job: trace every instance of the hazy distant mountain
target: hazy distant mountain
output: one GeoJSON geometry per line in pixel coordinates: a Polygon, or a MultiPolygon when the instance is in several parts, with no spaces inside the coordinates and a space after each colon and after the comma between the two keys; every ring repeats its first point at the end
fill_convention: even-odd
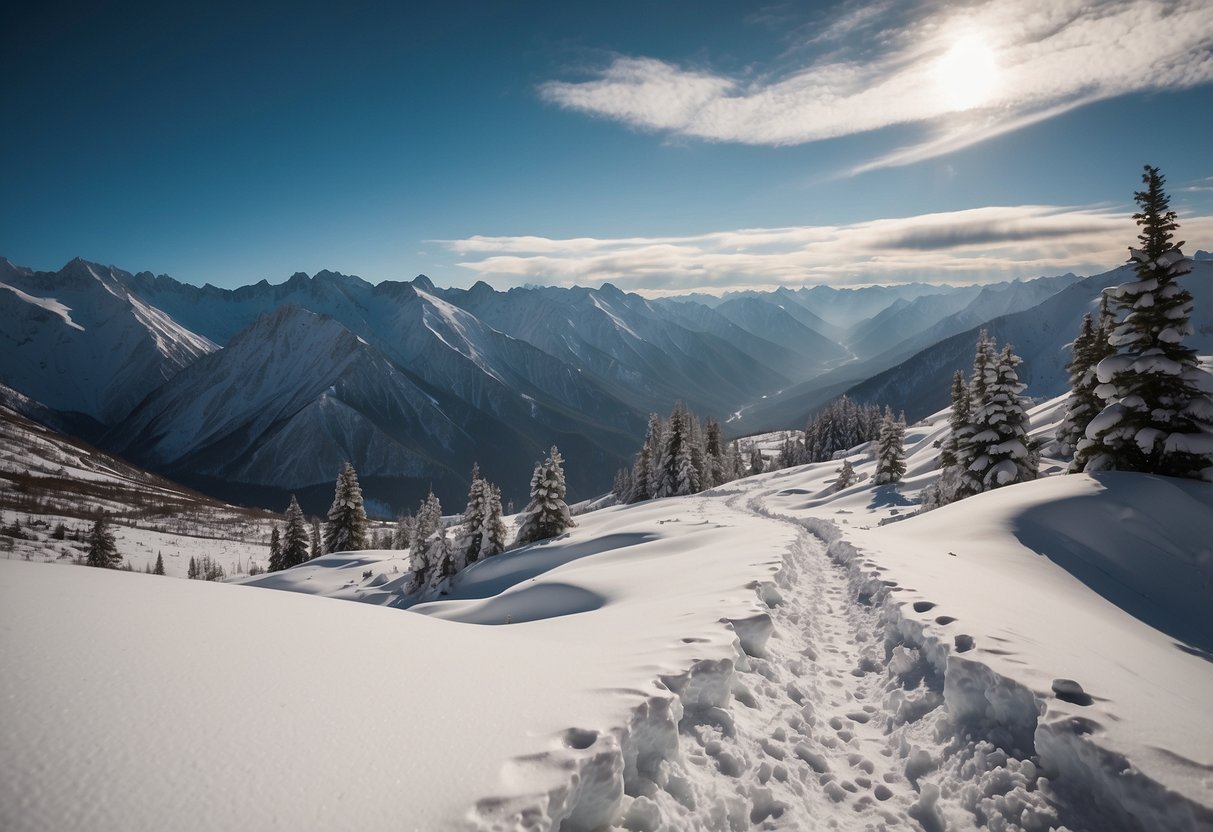
{"type": "Polygon", "coordinates": [[[618,396],[640,409],[667,412],[678,398],[705,415],[724,413],[789,381],[782,373],[795,368],[790,353],[748,335],[702,306],[711,322],[700,330],[689,317],[669,315],[665,307],[606,284],[601,289],[518,288],[498,293],[482,282],[467,290],[447,289],[442,296],[491,326],[593,375],[618,396]]]}
{"type": "MultiPolygon", "coordinates": [[[[1010,342],[1024,361],[1019,370],[1020,378],[1027,386],[1024,394],[1038,399],[1060,395],[1067,387],[1065,367],[1071,357],[1068,346],[1076,335],[1083,313],[1096,311],[1101,289],[1134,279],[1133,267],[1129,265],[1081,280],[1028,310],[1000,316],[936,343],[903,362],[851,388],[847,394],[858,400],[888,404],[915,420],[948,405],[950,379],[956,368],[971,373],[975,340],[982,325],[1001,345],[1010,342]]],[[[1213,262],[1197,261],[1191,273],[1179,279],[1195,296],[1192,324],[1196,334],[1185,341],[1203,353],[1213,352],[1213,262]]]]}

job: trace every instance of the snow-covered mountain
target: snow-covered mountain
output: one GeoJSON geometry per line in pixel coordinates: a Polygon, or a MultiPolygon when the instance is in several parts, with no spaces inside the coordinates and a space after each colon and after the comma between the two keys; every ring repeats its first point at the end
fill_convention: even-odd
{"type": "MultiPolygon", "coordinates": [[[[127,288],[133,277],[128,273],[75,259],[57,273],[35,272],[0,258],[0,381],[45,406],[67,414],[79,414],[104,426],[127,414],[142,398],[193,361],[218,349],[215,343],[174,320],[127,288]]],[[[77,420],[77,427],[87,426],[87,420],[77,420]]]]}
{"type": "Polygon", "coordinates": [[[538,348],[601,379],[619,396],[642,410],[666,412],[675,400],[684,399],[693,410],[716,415],[789,382],[782,373],[794,367],[784,350],[768,342],[761,343],[709,309],[702,329],[690,321],[665,314],[665,307],[607,284],[598,289],[520,288],[498,293],[482,282],[467,290],[447,289],[441,295],[490,326],[538,348]]]}
{"type": "Polygon", "coordinates": [[[103,439],[107,445],[139,462],[226,498],[285,504],[286,492],[295,491],[317,513],[331,497],[331,480],[344,461],[352,461],[365,482],[374,483],[396,509],[408,506],[430,486],[450,501],[466,489],[466,475],[477,460],[487,475],[499,481],[507,497],[524,498],[531,461],[550,443],[556,442],[577,458],[599,463],[569,475],[581,490],[601,487],[599,472],[606,462],[622,460],[632,436],[603,427],[585,434],[572,433],[536,419],[503,419],[483,400],[478,407],[455,386],[444,389],[407,370],[335,320],[289,305],[259,317],[218,352],[199,360],[149,396],[103,439]]]}
{"type": "Polygon", "coordinates": [[[365,476],[395,478],[400,505],[413,503],[431,482],[445,499],[460,499],[472,460],[509,470],[486,470],[512,497],[522,497],[531,461],[554,442],[570,461],[570,486],[578,497],[606,490],[615,469],[629,462],[650,411],[666,412],[683,399],[702,416],[727,420],[732,435],[801,424],[813,408],[922,349],[997,315],[1035,303],[1074,276],[964,288],[923,285],[735,293],[723,299],[650,301],[607,284],[598,289],[528,288],[499,292],[480,282],[468,290],[436,288],[426,277],[375,284],[330,270],[227,290],[75,260],[58,273],[35,273],[0,260],[2,382],[21,393],[26,415],[89,436],[156,469],[230,500],[253,500],[274,508],[289,488],[320,501],[342,459],[354,459],[365,476]],[[296,446],[319,449],[291,460],[296,446]]]}
{"type": "MultiPolygon", "coordinates": [[[[1030,309],[996,317],[924,349],[905,361],[852,387],[847,394],[859,401],[878,402],[906,412],[907,418],[916,420],[948,403],[950,379],[956,369],[971,372],[974,345],[980,329],[984,327],[1000,344],[1011,343],[1024,361],[1017,372],[1027,387],[1024,394],[1040,399],[1060,395],[1068,385],[1065,367],[1071,358],[1068,345],[1075,339],[1083,313],[1096,313],[1101,289],[1135,279],[1132,265],[1127,265],[1102,274],[1092,276],[1071,285],[1030,309]]],[[[1213,351],[1213,261],[1195,261],[1191,272],[1179,280],[1195,297],[1191,322],[1195,333],[1185,341],[1204,355],[1213,351]]]]}

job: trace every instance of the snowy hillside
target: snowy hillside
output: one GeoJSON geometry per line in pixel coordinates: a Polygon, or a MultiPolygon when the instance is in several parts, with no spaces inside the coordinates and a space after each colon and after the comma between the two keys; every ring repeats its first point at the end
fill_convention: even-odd
{"type": "MultiPolygon", "coordinates": [[[[14,625],[0,634],[1,694],[23,714],[0,725],[0,827],[19,830],[84,824],[92,829],[298,827],[656,829],[840,828],[1203,829],[1213,823],[1210,631],[1208,588],[1213,580],[1213,486],[1131,474],[1057,476],[1003,489],[910,519],[918,492],[930,482],[946,412],[908,429],[908,475],[900,485],[873,487],[866,448],[851,452],[861,483],[834,493],[836,461],[747,478],[713,492],[591,512],[565,536],[474,564],[439,599],[399,610],[407,564],[398,551],[334,555],[236,587],[0,560],[0,599],[14,625]],[[123,739],[103,778],[90,777],[90,749],[106,746],[117,729],[123,739]],[[110,651],[110,629],[74,627],[80,617],[102,619],[138,651],[110,651]],[[56,770],[74,789],[40,789],[40,770],[56,770]],[[38,703],[67,702],[52,719],[38,703]],[[182,633],[208,634],[184,650],[182,633]],[[88,692],[87,700],[61,697],[67,688],[88,692]]],[[[1053,432],[1059,401],[1033,410],[1035,434],[1053,432]]]]}

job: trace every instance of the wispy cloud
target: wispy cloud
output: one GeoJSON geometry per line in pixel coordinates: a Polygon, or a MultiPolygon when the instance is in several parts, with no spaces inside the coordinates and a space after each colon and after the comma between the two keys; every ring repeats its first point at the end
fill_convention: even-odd
{"type": "MultiPolygon", "coordinates": [[[[941,283],[977,283],[1071,271],[1095,271],[1123,262],[1136,230],[1129,213],[1096,207],[1074,208],[1028,205],[984,208],[903,218],[882,219],[846,225],[745,229],[686,236],[613,238],[475,237],[440,242],[461,259],[458,265],[497,285],[545,284],[558,285],[594,285],[607,281],[632,291],[718,291],[737,288],[811,284],[847,285],[918,280],[941,283]]],[[[1182,218],[1184,236],[1192,242],[1213,240],[1213,217],[1182,218]]]]}
{"type": "MultiPolygon", "coordinates": [[[[704,69],[684,68],[649,57],[620,56],[587,81],[549,81],[539,86],[541,97],[562,107],[623,122],[636,128],[713,141],[768,145],[800,144],[905,124],[922,125],[924,138],[855,168],[853,172],[902,165],[950,152],[1095,101],[1138,91],[1183,89],[1213,81],[1213,17],[1205,0],[980,0],[965,7],[926,5],[894,35],[884,29],[873,45],[871,39],[789,71],[750,78],[729,77],[704,69]],[[988,77],[979,89],[964,88],[973,84],[966,61],[952,59],[957,43],[973,43],[988,77]]],[[[879,23],[871,9],[884,12],[887,6],[849,7],[818,36],[831,42],[879,23]]]]}

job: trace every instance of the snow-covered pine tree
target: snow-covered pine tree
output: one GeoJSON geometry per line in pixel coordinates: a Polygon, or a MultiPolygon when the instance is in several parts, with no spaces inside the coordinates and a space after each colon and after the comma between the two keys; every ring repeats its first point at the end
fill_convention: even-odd
{"type": "Polygon", "coordinates": [[[191,555],[189,562],[187,572],[187,579],[194,579],[198,578],[198,568],[194,557],[191,555]]]}
{"type": "Polygon", "coordinates": [[[104,568],[113,568],[122,560],[122,556],[117,552],[115,538],[109,527],[108,519],[104,513],[99,513],[89,534],[88,541],[88,549],[85,562],[88,566],[104,568]]]}
{"type": "Polygon", "coordinates": [[[980,330],[975,352],[974,363],[970,387],[971,409],[975,410],[979,406],[987,401],[986,390],[990,380],[988,373],[995,361],[997,353],[997,342],[989,336],[984,328],[980,330]]]}
{"type": "Polygon", "coordinates": [[[626,501],[632,503],[648,500],[654,496],[657,478],[656,465],[660,450],[664,429],[658,413],[650,413],[645,440],[636,458],[632,471],[632,487],[626,501]]]}
{"type": "Polygon", "coordinates": [[[366,528],[367,522],[362,495],[355,470],[350,462],[346,462],[336,481],[334,500],[330,508],[324,531],[324,546],[327,553],[362,550],[366,547],[366,528]]]}
{"type": "Polygon", "coordinates": [[[856,473],[850,461],[844,459],[841,466],[836,470],[837,476],[834,486],[834,491],[839,492],[853,485],[857,480],[856,473]]]}
{"type": "Polygon", "coordinates": [[[746,459],[741,450],[739,442],[736,440],[729,446],[728,457],[728,464],[730,468],[729,482],[741,479],[748,475],[748,471],[746,465],[746,459]]]}
{"type": "Polygon", "coordinates": [[[790,434],[785,433],[780,449],[779,455],[776,463],[778,468],[783,469],[790,468],[797,464],[797,454],[795,442],[790,434]]]}
{"type": "Polygon", "coordinates": [[[410,514],[405,512],[398,517],[397,524],[393,535],[392,548],[398,550],[410,548],[412,535],[411,528],[413,521],[410,514]]]}
{"type": "Polygon", "coordinates": [[[290,568],[308,560],[308,532],[304,516],[295,496],[292,495],[286,514],[286,525],[282,540],[281,555],[282,568],[290,568]]]}
{"type": "Polygon", "coordinates": [[[657,464],[658,478],[654,496],[659,498],[692,494],[699,491],[698,473],[693,463],[692,454],[693,439],[689,414],[684,404],[678,401],[671,415],[663,440],[660,457],[657,464]]]}
{"type": "Polygon", "coordinates": [[[309,551],[309,559],[313,559],[324,554],[320,530],[320,524],[318,519],[313,519],[312,524],[311,539],[311,543],[309,551]]]}
{"type": "Polygon", "coordinates": [[[961,370],[956,370],[953,377],[951,391],[951,411],[949,415],[949,431],[942,444],[939,459],[940,467],[944,472],[957,466],[957,455],[960,436],[970,420],[970,407],[969,390],[961,370]]]}
{"type": "Polygon", "coordinates": [[[694,413],[687,410],[689,429],[688,433],[690,458],[693,472],[694,491],[691,493],[696,493],[706,488],[707,475],[707,460],[704,435],[697,417],[694,413]]]}
{"type": "Polygon", "coordinates": [[[620,467],[616,472],[613,482],[611,493],[615,498],[616,504],[622,504],[626,503],[633,490],[632,468],[628,467],[620,467]]]}
{"type": "Polygon", "coordinates": [[[566,529],[575,525],[565,500],[566,490],[561,457],[557,448],[553,446],[547,459],[535,467],[531,483],[531,500],[521,514],[516,542],[519,546],[559,535],[566,529]]]}
{"type": "Polygon", "coordinates": [[[760,449],[754,443],[750,443],[749,448],[749,471],[750,475],[757,475],[766,472],[766,464],[760,449]]]}
{"type": "Polygon", "coordinates": [[[454,570],[459,571],[479,558],[482,545],[482,533],[487,509],[485,495],[485,481],[481,478],[478,464],[474,464],[471,474],[471,482],[467,501],[454,549],[454,570]]]}
{"type": "Polygon", "coordinates": [[[1083,471],[1116,470],[1147,472],[1169,476],[1213,480],[1213,398],[1201,390],[1196,351],[1183,342],[1193,332],[1190,320],[1193,301],[1190,293],[1177,279],[1191,270],[1191,263],[1182,253],[1183,242],[1172,242],[1179,223],[1163,187],[1166,180],[1156,167],[1146,165],[1142,178],[1146,190],[1134,193],[1140,211],[1133,216],[1140,227],[1141,249],[1129,249],[1138,279],[1106,290],[1118,322],[1108,341],[1116,352],[1100,361],[1096,370],[1103,407],[1088,424],[1085,436],[1078,444],[1075,465],[1083,471]]]}
{"type": "Polygon", "coordinates": [[[428,586],[435,575],[440,546],[436,538],[444,535],[442,528],[442,511],[440,501],[431,489],[418,509],[416,517],[416,527],[412,537],[412,545],[410,549],[410,567],[412,574],[411,589],[415,591],[428,586]]]}
{"type": "Polygon", "coordinates": [[[705,468],[704,488],[710,488],[727,482],[729,478],[724,461],[725,454],[719,422],[714,419],[707,419],[704,432],[705,468]]]}
{"type": "Polygon", "coordinates": [[[906,470],[904,455],[904,437],[905,425],[903,420],[894,418],[890,409],[886,407],[878,442],[876,469],[873,482],[878,485],[895,483],[900,481],[906,470]]]}
{"type": "Polygon", "coordinates": [[[282,570],[284,567],[282,555],[282,549],[279,529],[276,525],[272,527],[270,539],[269,550],[268,571],[273,572],[282,570]]]}
{"type": "MultiPolygon", "coordinates": [[[[1079,442],[1084,438],[1087,427],[1094,416],[1103,409],[1104,403],[1096,391],[1100,384],[1096,371],[1099,362],[1115,352],[1108,341],[1114,325],[1111,317],[1106,295],[1102,300],[1099,324],[1094,323],[1089,314],[1084,315],[1078,335],[1072,345],[1072,358],[1067,367],[1071,391],[1067,401],[1065,414],[1056,434],[1059,453],[1066,457],[1074,457],[1079,442]]],[[[1069,468],[1069,472],[1077,472],[1076,459],[1069,468]]]]}
{"type": "Polygon", "coordinates": [[[165,575],[164,565],[162,555],[163,554],[158,551],[152,574],[161,576],[165,575]]]}
{"type": "Polygon", "coordinates": [[[966,444],[969,463],[961,473],[961,492],[967,496],[1007,485],[1036,479],[1036,458],[1027,438],[1028,420],[1026,411],[1027,401],[1019,395],[1025,386],[1018,379],[1016,368],[1022,361],[1007,344],[984,373],[985,403],[975,409],[972,415],[973,432],[966,444]]]}
{"type": "Polygon", "coordinates": [[[484,490],[486,505],[481,533],[481,548],[479,554],[479,560],[499,554],[505,550],[507,543],[506,537],[507,531],[502,518],[502,507],[500,490],[496,485],[485,481],[484,490]]]}

